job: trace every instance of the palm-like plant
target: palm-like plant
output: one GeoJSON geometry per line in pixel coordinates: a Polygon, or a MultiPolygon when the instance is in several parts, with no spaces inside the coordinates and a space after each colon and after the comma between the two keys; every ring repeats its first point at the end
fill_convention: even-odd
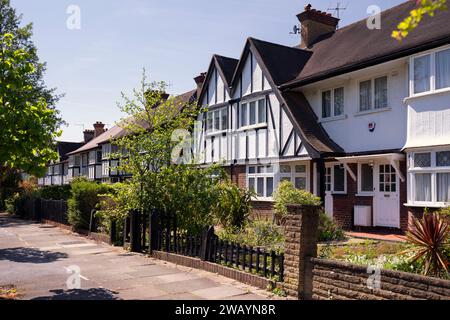
{"type": "Polygon", "coordinates": [[[422,219],[413,219],[410,225],[410,230],[407,234],[408,241],[413,247],[412,249],[414,253],[412,259],[412,263],[419,262],[423,262],[424,271],[424,275],[435,274],[433,275],[438,275],[443,271],[448,272],[449,263],[447,254],[449,247],[449,225],[442,216],[437,213],[425,213],[422,219]]]}

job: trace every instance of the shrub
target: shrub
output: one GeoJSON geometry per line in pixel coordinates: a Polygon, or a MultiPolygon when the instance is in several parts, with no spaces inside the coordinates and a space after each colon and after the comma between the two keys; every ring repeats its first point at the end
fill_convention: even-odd
{"type": "Polygon", "coordinates": [[[274,194],[274,209],[277,221],[283,221],[283,219],[287,213],[287,205],[291,204],[300,205],[305,205],[320,206],[321,202],[320,198],[314,195],[307,191],[303,190],[296,189],[292,183],[288,181],[284,181],[279,184],[277,189],[274,194]]]}
{"type": "Polygon", "coordinates": [[[285,240],[283,230],[283,228],[269,221],[261,220],[256,220],[249,223],[243,229],[230,231],[225,229],[216,231],[217,236],[222,240],[230,241],[241,245],[245,245],[255,247],[262,247],[281,252],[284,250],[284,244],[285,240]]]}
{"type": "Polygon", "coordinates": [[[343,230],[336,223],[336,222],[327,215],[324,210],[320,210],[319,221],[319,241],[334,241],[341,240],[345,238],[345,234],[343,230]]]}
{"type": "Polygon", "coordinates": [[[101,209],[96,212],[96,217],[100,219],[100,223],[104,230],[109,231],[111,221],[117,221],[118,226],[122,226],[125,219],[130,211],[139,207],[139,192],[137,186],[129,182],[127,183],[117,183],[110,186],[108,192],[104,194],[99,194],[99,208],[101,209]]]}
{"type": "Polygon", "coordinates": [[[409,228],[410,230],[407,234],[407,240],[413,246],[409,251],[415,253],[411,259],[412,263],[420,262],[423,266],[423,273],[426,275],[431,274],[438,275],[444,272],[448,273],[449,260],[448,259],[449,233],[449,225],[439,213],[425,213],[422,219],[413,219],[409,228]]]}
{"type": "Polygon", "coordinates": [[[16,193],[6,199],[5,202],[5,206],[6,212],[13,215],[18,214],[19,204],[21,200],[21,195],[20,193],[16,193]]]}
{"type": "Polygon", "coordinates": [[[68,221],[75,229],[88,229],[89,227],[91,213],[93,209],[95,209],[100,200],[99,195],[108,193],[110,187],[106,185],[88,181],[84,179],[75,179],[71,185],[71,195],[68,201],[68,221]]]}
{"type": "Polygon", "coordinates": [[[68,200],[71,194],[71,186],[69,185],[65,185],[63,186],[48,186],[40,188],[38,192],[39,192],[39,197],[43,199],[50,200],[68,200]]]}
{"type": "Polygon", "coordinates": [[[235,184],[228,180],[226,180],[218,185],[217,189],[218,195],[218,202],[213,206],[212,211],[215,222],[219,224],[224,228],[228,230],[240,230],[246,223],[251,212],[252,208],[251,201],[254,196],[253,192],[241,189],[235,184]]]}

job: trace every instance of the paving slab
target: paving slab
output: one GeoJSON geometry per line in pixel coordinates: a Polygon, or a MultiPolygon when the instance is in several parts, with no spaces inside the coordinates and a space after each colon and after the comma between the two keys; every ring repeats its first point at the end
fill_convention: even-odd
{"type": "Polygon", "coordinates": [[[196,295],[203,298],[208,299],[218,300],[232,297],[237,296],[243,295],[247,293],[243,290],[233,287],[229,285],[223,285],[221,286],[217,286],[210,288],[208,288],[192,291],[192,294],[196,295]]]}

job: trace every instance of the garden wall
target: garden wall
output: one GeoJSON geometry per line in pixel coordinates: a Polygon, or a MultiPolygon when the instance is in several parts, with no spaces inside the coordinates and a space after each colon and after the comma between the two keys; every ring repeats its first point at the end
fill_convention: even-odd
{"type": "Polygon", "coordinates": [[[367,267],[335,261],[326,260],[317,258],[317,242],[318,208],[307,206],[288,206],[289,213],[286,218],[286,231],[284,280],[283,287],[288,295],[301,299],[336,300],[378,300],[383,299],[394,300],[417,299],[442,300],[450,300],[450,280],[422,276],[415,274],[381,269],[369,271],[367,267]]]}
{"type": "Polygon", "coordinates": [[[310,261],[312,270],[313,280],[313,287],[312,298],[320,300],[346,300],[350,299],[365,300],[405,300],[416,299],[439,300],[450,300],[450,281],[446,280],[422,276],[414,274],[389,270],[381,270],[379,281],[379,285],[377,289],[370,289],[368,285],[368,279],[373,276],[367,272],[367,267],[360,266],[336,261],[312,258],[310,261]]]}

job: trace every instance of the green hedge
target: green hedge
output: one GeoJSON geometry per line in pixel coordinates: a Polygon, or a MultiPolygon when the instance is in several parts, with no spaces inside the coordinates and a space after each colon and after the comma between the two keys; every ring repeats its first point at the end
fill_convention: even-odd
{"type": "Polygon", "coordinates": [[[70,198],[71,194],[71,186],[69,185],[66,185],[62,186],[48,186],[40,188],[38,192],[38,196],[43,199],[50,200],[67,200],[70,198]]]}
{"type": "Polygon", "coordinates": [[[68,222],[76,229],[82,229],[87,230],[89,227],[91,212],[95,208],[100,201],[99,195],[108,193],[110,190],[110,186],[104,184],[100,184],[82,179],[77,179],[71,183],[71,194],[68,200],[68,222]]]}

